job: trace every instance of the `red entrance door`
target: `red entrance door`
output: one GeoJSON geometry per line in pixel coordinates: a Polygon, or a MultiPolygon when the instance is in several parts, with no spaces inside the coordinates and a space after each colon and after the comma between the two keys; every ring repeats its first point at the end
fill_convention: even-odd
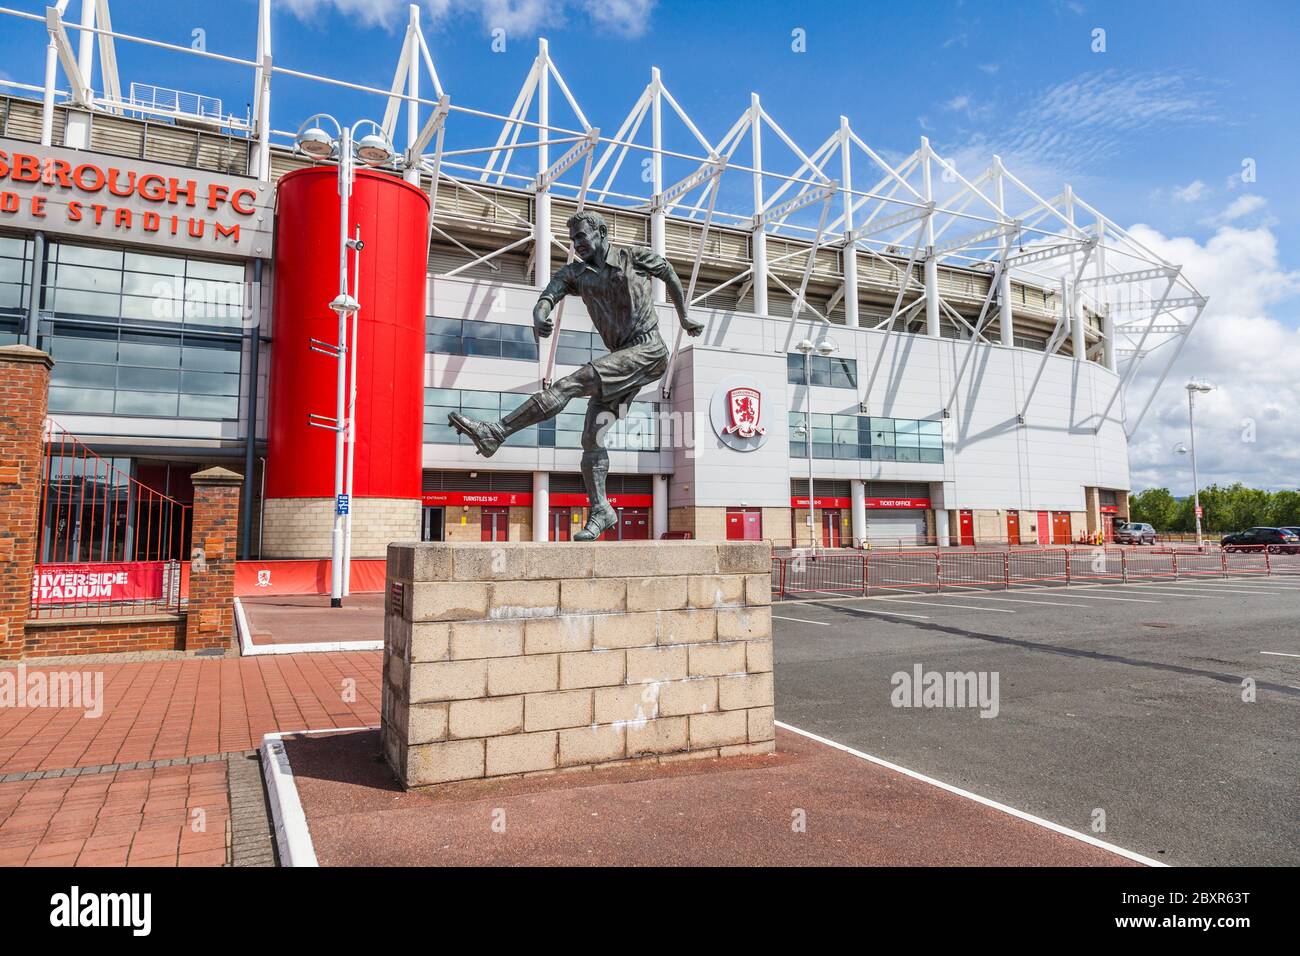
{"type": "Polygon", "coordinates": [[[1019,515],[1019,511],[1008,511],[1007,516],[1007,537],[1009,544],[1015,545],[1020,543],[1019,515]]]}
{"type": "Polygon", "coordinates": [[[975,542],[973,523],[973,513],[969,510],[961,510],[959,513],[959,543],[963,546],[973,546],[975,542]]]}
{"type": "Polygon", "coordinates": [[[618,508],[620,519],[619,526],[620,540],[648,540],[650,536],[650,529],[649,510],[641,508],[618,508]]]}
{"type": "Polygon", "coordinates": [[[481,541],[487,542],[508,541],[508,517],[509,509],[505,507],[482,507],[481,512],[481,541]]]}
{"type": "Polygon", "coordinates": [[[548,520],[549,524],[548,539],[552,541],[570,541],[571,511],[566,507],[555,507],[549,509],[548,520]]]}
{"type": "Polygon", "coordinates": [[[841,524],[842,518],[840,509],[822,509],[823,546],[827,548],[838,548],[842,546],[842,535],[841,524]]]}
{"type": "Polygon", "coordinates": [[[728,540],[762,540],[762,514],[761,509],[751,508],[728,508],[726,516],[726,536],[728,540]]]}
{"type": "Polygon", "coordinates": [[[1071,540],[1071,527],[1070,514],[1066,512],[1052,512],[1052,528],[1051,535],[1053,544],[1069,544],[1071,540]]]}
{"type": "Polygon", "coordinates": [[[1049,512],[1043,511],[1037,512],[1037,520],[1036,527],[1038,544],[1045,545],[1051,543],[1051,520],[1049,512]]]}

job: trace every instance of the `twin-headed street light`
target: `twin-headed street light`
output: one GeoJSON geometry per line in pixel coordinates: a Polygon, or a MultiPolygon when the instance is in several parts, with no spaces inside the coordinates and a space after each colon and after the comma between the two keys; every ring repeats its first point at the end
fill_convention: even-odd
{"type": "Polygon", "coordinates": [[[339,293],[328,305],[338,318],[338,343],[331,351],[337,359],[335,434],[335,503],[331,542],[331,607],[341,607],[344,594],[348,591],[350,560],[352,478],[355,454],[354,418],[356,389],[357,316],[360,302],[348,289],[348,251],[359,254],[363,246],[359,233],[352,239],[348,234],[348,204],[354,179],[355,161],[372,168],[395,164],[397,154],[381,126],[369,120],[362,120],[347,128],[329,114],[321,113],[310,117],[301,125],[295,139],[295,151],[319,161],[338,160],[339,224],[339,293]],[[372,131],[358,138],[357,133],[367,125],[372,131]],[[351,382],[350,398],[345,399],[349,377],[351,382]],[[335,131],[332,135],[324,125],[331,125],[335,131]],[[350,338],[348,332],[349,321],[352,327],[350,338]],[[345,442],[351,449],[345,453],[345,442]]]}
{"type": "Polygon", "coordinates": [[[1181,442],[1174,449],[1177,454],[1190,454],[1194,491],[1194,508],[1197,548],[1203,547],[1202,523],[1202,514],[1199,499],[1199,489],[1195,445],[1194,416],[1194,398],[1196,393],[1207,393],[1215,390],[1213,385],[1192,380],[1185,387],[1188,393],[1189,413],[1189,429],[1190,449],[1181,442]]]}
{"type": "Polygon", "coordinates": [[[798,342],[795,349],[804,355],[804,382],[806,390],[805,411],[804,421],[795,427],[793,434],[797,437],[804,437],[808,464],[808,506],[807,523],[809,528],[813,554],[817,549],[817,540],[814,517],[815,506],[812,429],[811,424],[811,358],[814,351],[824,357],[829,357],[839,348],[833,340],[823,336],[815,345],[810,338],[805,338],[798,342]]]}

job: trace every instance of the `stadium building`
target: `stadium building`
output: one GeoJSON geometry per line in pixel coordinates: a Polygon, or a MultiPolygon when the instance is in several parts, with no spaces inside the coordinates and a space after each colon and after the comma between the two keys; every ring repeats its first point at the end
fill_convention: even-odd
{"type": "Polygon", "coordinates": [[[679,534],[841,546],[1073,541],[1103,533],[1128,511],[1128,442],[1151,402],[1129,390],[1142,363],[1171,364],[1206,304],[1187,279],[1068,187],[1040,193],[993,156],[984,168],[959,168],[926,140],[899,161],[870,145],[869,116],[859,126],[842,117],[823,139],[799,144],[754,93],[728,129],[701,129],[657,70],[625,116],[587,117],[543,39],[512,105],[477,102],[472,77],[441,79],[414,6],[389,89],[370,89],[349,76],[312,77],[273,57],[269,0],[259,4],[256,50],[199,51],[113,29],[106,0],[60,1],[50,14],[3,12],[4,29],[45,49],[45,76],[0,79],[0,342],[34,344],[55,356],[49,416],[137,481],[184,501],[192,472],[219,463],[244,473],[241,557],[325,557],[337,509],[336,447],[343,440],[353,556],[380,556],[389,540],[566,540],[586,519],[579,465],[583,402],[513,437],[487,461],[445,424],[450,410],[493,420],[605,349],[577,298],[565,300],[554,338],[535,340],[530,315],[539,291],[568,255],[566,219],[581,207],[603,215],[615,243],[647,245],[674,264],[705,334],[684,340],[657,281],[662,334],[673,354],[670,370],[611,431],[610,491],[621,521],[606,537],[633,539],[679,534]],[[273,92],[291,80],[324,107],[360,103],[374,118],[281,115],[273,92]],[[136,43],[173,74],[162,86],[119,78],[116,49],[136,43]],[[252,109],[234,116],[204,80],[245,71],[237,97],[252,109]]]}

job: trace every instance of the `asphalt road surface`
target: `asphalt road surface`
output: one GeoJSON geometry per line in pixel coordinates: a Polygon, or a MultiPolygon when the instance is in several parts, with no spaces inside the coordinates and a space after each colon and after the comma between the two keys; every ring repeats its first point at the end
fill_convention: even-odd
{"type": "Polygon", "coordinates": [[[776,719],[1174,865],[1300,865],[1300,575],[1156,583],[928,594],[901,592],[882,598],[787,601],[774,606],[776,719]],[[972,672],[998,675],[997,716],[981,718],[979,706],[899,707],[890,702],[902,692],[894,673],[913,674],[918,663],[924,672],[972,672]],[[1255,701],[1243,701],[1245,679],[1253,680],[1255,701]]]}

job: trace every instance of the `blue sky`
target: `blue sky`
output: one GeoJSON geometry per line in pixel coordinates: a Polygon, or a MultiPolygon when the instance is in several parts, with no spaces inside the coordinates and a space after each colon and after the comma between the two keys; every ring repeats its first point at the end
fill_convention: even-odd
{"type": "MultiPolygon", "coordinates": [[[[1221,2],[912,2],[802,3],[623,0],[422,0],[424,26],[442,81],[458,104],[506,112],[543,36],[590,121],[612,134],[658,64],[667,85],[707,136],[719,139],[758,90],[769,113],[807,150],[819,145],[845,113],[867,142],[895,160],[912,151],[922,133],[965,171],[978,172],[994,151],[1034,186],[1055,192],[1064,182],[1124,226],[1138,226],[1163,255],[1188,266],[1191,279],[1213,298],[1211,307],[1133,447],[1135,485],[1181,482],[1185,463],[1170,454],[1185,406],[1180,385],[1192,374],[1222,385],[1205,403],[1202,471],[1211,479],[1296,487],[1300,456],[1279,461],[1263,445],[1268,436],[1294,442],[1300,420],[1300,389],[1295,372],[1259,382],[1261,361],[1270,357],[1300,369],[1300,127],[1296,105],[1300,92],[1300,4],[1278,0],[1231,8],[1221,2]],[[1235,436],[1244,417],[1257,420],[1262,438],[1245,448],[1235,436]],[[506,50],[493,52],[491,30],[505,30],[506,50]],[[806,31],[806,52],[792,50],[794,30],[806,31]],[[1254,160],[1255,182],[1241,181],[1245,159],[1254,160]],[[1097,29],[1105,30],[1105,52],[1093,52],[1097,29]]],[[[280,65],[388,87],[407,13],[404,0],[276,0],[275,59],[280,65]]],[[[112,5],[115,29],[189,45],[194,28],[205,30],[208,50],[252,57],[256,32],[254,1],[117,0],[112,5]]],[[[186,65],[179,56],[118,44],[122,77],[222,96],[228,109],[242,114],[251,82],[235,67],[186,65]]],[[[364,96],[277,77],[273,121],[283,130],[318,108],[351,117],[378,115],[383,104],[364,96]]],[[[40,26],[0,20],[0,76],[39,83],[43,53],[40,26]]],[[[12,0],[12,6],[41,12],[44,1],[12,0]]]]}

